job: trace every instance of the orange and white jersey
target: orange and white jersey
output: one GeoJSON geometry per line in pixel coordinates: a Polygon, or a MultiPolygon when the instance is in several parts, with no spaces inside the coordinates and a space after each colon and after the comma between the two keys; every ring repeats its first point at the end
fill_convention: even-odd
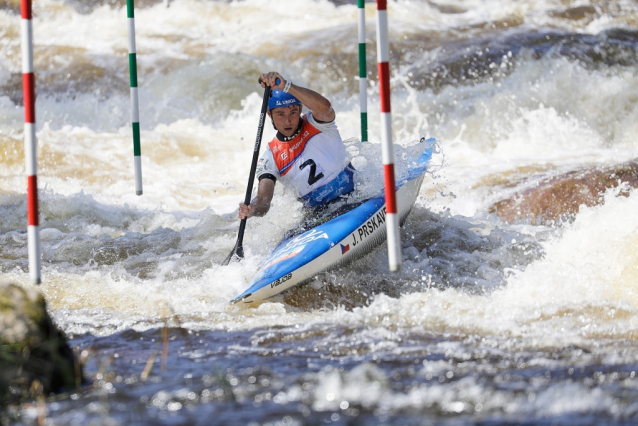
{"type": "Polygon", "coordinates": [[[293,188],[297,197],[301,198],[332,181],[345,169],[349,162],[349,158],[335,122],[325,123],[318,123],[314,118],[311,110],[302,118],[303,122],[301,132],[290,141],[282,141],[275,138],[268,144],[268,148],[260,158],[255,176],[259,179],[266,175],[271,175],[289,188],[293,188]]]}

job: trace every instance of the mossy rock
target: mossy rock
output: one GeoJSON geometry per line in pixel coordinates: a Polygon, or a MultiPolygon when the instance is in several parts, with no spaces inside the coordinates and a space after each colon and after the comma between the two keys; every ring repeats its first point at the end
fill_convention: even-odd
{"type": "Polygon", "coordinates": [[[29,392],[34,381],[41,383],[45,395],[74,389],[81,384],[82,374],[63,333],[56,328],[46,310],[46,304],[42,294],[36,287],[24,287],[10,283],[0,283],[0,400],[9,401],[17,401],[30,397],[29,392]]]}

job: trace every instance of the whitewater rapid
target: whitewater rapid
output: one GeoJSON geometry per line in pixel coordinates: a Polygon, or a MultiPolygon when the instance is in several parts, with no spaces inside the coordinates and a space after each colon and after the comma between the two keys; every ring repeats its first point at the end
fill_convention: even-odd
{"type": "MultiPolygon", "coordinates": [[[[318,275],[306,285],[265,303],[244,307],[228,304],[247,284],[287,230],[301,219],[300,204],[278,184],[270,214],[250,220],[244,240],[244,261],[221,267],[237,237],[236,207],[244,198],[262,95],[257,76],[272,69],[330,98],[362,191],[382,184],[374,3],[366,3],[370,143],[360,143],[356,2],[319,0],[171,1],[144,1],[135,10],[144,196],[135,196],[130,111],[125,4],[115,1],[41,0],[34,3],[36,106],[43,293],[56,324],[70,336],[73,348],[96,353],[86,370],[95,388],[47,405],[53,424],[86,423],[104,413],[116,424],[191,423],[217,412],[219,424],[343,422],[357,418],[362,424],[493,423],[629,424],[637,418],[635,371],[638,367],[637,192],[627,183],[605,191],[597,202],[557,221],[503,220],[492,207],[501,200],[524,198],[525,191],[570,172],[602,169],[635,160],[638,140],[637,7],[633,1],[389,1],[393,134],[399,165],[421,137],[437,139],[437,150],[415,206],[402,231],[404,269],[398,274],[389,273],[385,246],[347,267],[318,275]],[[157,346],[162,327],[170,328],[169,366],[163,373],[156,367],[152,381],[141,382],[139,373],[157,346]],[[96,379],[108,358],[113,375],[96,379]],[[116,392],[122,406],[108,401],[116,392]]],[[[19,12],[14,0],[0,4],[0,278],[28,286],[19,12]]],[[[30,424],[34,414],[25,407],[15,424],[30,424]]],[[[270,140],[276,131],[267,123],[263,140],[270,140]]]]}

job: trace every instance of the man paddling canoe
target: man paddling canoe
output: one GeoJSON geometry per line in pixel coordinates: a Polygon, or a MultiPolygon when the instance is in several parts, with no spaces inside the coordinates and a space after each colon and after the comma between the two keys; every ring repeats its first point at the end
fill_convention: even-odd
{"type": "Polygon", "coordinates": [[[345,147],[335,123],[335,113],[327,99],[313,90],[294,84],[276,72],[261,74],[260,80],[263,88],[268,84],[272,88],[267,112],[277,133],[258,162],[256,176],[259,181],[257,195],[248,206],[241,202],[238,215],[240,219],[249,218],[253,216],[263,216],[268,212],[273,196],[276,181],[280,180],[286,186],[292,188],[305,206],[314,209],[319,208],[336,199],[351,192],[354,188],[353,169],[349,163],[345,147]],[[305,115],[301,115],[302,105],[309,110],[305,115]]]}

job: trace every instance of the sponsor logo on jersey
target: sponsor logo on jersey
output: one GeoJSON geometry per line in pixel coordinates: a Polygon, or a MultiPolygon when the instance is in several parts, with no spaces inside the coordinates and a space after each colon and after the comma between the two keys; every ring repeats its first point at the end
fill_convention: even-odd
{"type": "Polygon", "coordinates": [[[292,152],[298,148],[305,140],[310,134],[310,132],[306,131],[301,135],[301,139],[293,146],[288,150],[291,152],[292,152]]]}

